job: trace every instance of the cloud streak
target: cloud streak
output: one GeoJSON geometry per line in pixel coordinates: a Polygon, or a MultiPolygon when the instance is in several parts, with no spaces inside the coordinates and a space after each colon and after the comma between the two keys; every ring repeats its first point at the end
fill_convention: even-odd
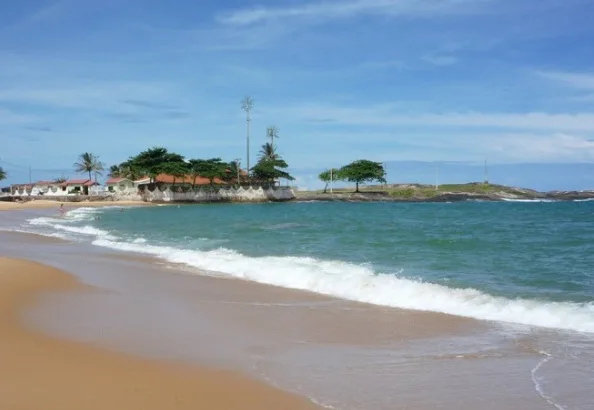
{"type": "Polygon", "coordinates": [[[404,125],[423,126],[437,126],[477,128],[524,129],[558,131],[594,131],[594,113],[585,112],[579,113],[553,113],[541,112],[513,113],[465,112],[403,114],[391,109],[389,105],[366,108],[337,107],[327,106],[305,105],[288,108],[284,114],[301,120],[317,122],[322,121],[327,122],[332,121],[337,124],[346,125],[375,126],[379,127],[404,125]]]}
{"type": "Polygon", "coordinates": [[[537,74],[542,77],[556,82],[561,83],[574,88],[586,90],[594,90],[594,74],[575,73],[569,72],[538,71],[537,74]]]}
{"type": "Polygon", "coordinates": [[[250,25],[267,21],[272,21],[284,19],[317,19],[326,20],[365,15],[418,16],[437,14],[462,13],[467,13],[484,3],[491,0],[384,0],[349,0],[347,1],[326,1],[307,3],[299,6],[268,8],[264,7],[254,7],[235,10],[219,15],[217,19],[220,23],[231,25],[250,25]]]}

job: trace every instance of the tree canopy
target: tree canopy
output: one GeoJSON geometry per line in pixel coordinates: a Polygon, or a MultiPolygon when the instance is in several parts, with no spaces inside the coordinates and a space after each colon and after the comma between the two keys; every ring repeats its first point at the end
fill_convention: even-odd
{"type": "Polygon", "coordinates": [[[328,192],[327,191],[327,188],[330,182],[333,181],[337,181],[342,180],[342,176],[340,170],[336,168],[332,168],[324,171],[318,176],[321,181],[325,183],[324,193],[328,192]]]}
{"type": "Polygon", "coordinates": [[[277,154],[275,146],[271,143],[265,142],[267,143],[263,144],[259,152],[259,160],[274,160],[279,158],[278,154],[277,154]]]}
{"type": "Polygon", "coordinates": [[[361,183],[377,181],[381,183],[385,183],[385,169],[381,163],[367,160],[357,160],[341,168],[340,173],[342,179],[356,183],[356,192],[359,192],[359,184],[361,183]]]}
{"type": "Polygon", "coordinates": [[[194,159],[189,161],[191,170],[193,175],[198,176],[204,177],[209,179],[211,186],[214,182],[214,179],[217,178],[222,180],[226,179],[229,167],[229,164],[224,162],[219,158],[212,158],[207,160],[201,159],[194,159]]]}
{"type": "Polygon", "coordinates": [[[131,158],[120,166],[128,167],[130,172],[142,174],[147,176],[153,180],[159,173],[167,173],[166,170],[178,170],[185,165],[184,158],[182,155],[169,152],[165,147],[153,147],[131,158]],[[178,164],[176,165],[169,165],[171,164],[178,164]]]}
{"type": "Polygon", "coordinates": [[[86,152],[79,155],[78,159],[74,165],[75,171],[81,173],[88,173],[89,180],[93,179],[92,178],[92,172],[96,175],[101,175],[104,170],[104,165],[99,159],[99,157],[91,153],[86,152]]]}
{"type": "Polygon", "coordinates": [[[294,177],[284,170],[289,167],[285,160],[278,158],[280,159],[268,159],[260,160],[252,169],[252,175],[255,180],[261,182],[266,182],[270,183],[280,179],[294,180],[294,177]]]}
{"type": "Polygon", "coordinates": [[[260,154],[258,163],[251,169],[253,178],[257,181],[262,182],[272,183],[281,178],[289,180],[294,180],[294,177],[290,175],[287,171],[285,171],[288,165],[284,159],[283,160],[276,151],[276,147],[271,143],[267,142],[260,148],[260,154]]]}
{"type": "Polygon", "coordinates": [[[7,178],[7,174],[1,166],[0,168],[0,181],[5,179],[7,178]]]}

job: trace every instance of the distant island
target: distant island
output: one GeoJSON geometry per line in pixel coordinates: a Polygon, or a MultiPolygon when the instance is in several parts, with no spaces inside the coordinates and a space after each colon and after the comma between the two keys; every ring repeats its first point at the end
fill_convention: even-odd
{"type": "Polygon", "coordinates": [[[473,182],[464,184],[444,184],[440,186],[421,184],[408,183],[377,185],[361,187],[358,192],[345,188],[321,191],[295,191],[295,201],[353,201],[368,202],[372,201],[391,202],[456,202],[472,200],[477,201],[541,200],[568,201],[594,199],[594,191],[559,191],[541,192],[531,189],[519,188],[481,182],[473,182]]]}

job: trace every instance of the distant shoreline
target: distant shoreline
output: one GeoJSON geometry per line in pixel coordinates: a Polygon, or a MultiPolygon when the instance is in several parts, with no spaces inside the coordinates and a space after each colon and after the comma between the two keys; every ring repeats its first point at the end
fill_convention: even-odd
{"type": "Polygon", "coordinates": [[[358,193],[343,189],[325,192],[315,191],[297,191],[293,202],[321,201],[334,202],[406,202],[410,203],[421,202],[452,202],[475,201],[501,202],[506,201],[570,201],[594,199],[594,191],[557,191],[541,192],[529,189],[519,188],[492,184],[471,183],[467,184],[445,185],[437,188],[433,186],[417,184],[396,184],[385,186],[377,186],[364,188],[358,193]]]}
{"type": "MultiPolygon", "coordinates": [[[[331,192],[315,191],[293,191],[295,197],[276,201],[272,200],[267,202],[308,202],[312,201],[329,202],[382,202],[427,203],[477,201],[492,202],[515,201],[574,201],[594,199],[594,191],[556,191],[542,192],[529,189],[512,187],[501,185],[476,183],[466,184],[445,184],[438,187],[420,184],[393,184],[382,186],[370,186],[362,187],[360,192],[355,192],[351,189],[335,189],[331,192]]],[[[0,197],[0,210],[34,208],[51,208],[62,202],[70,207],[121,206],[136,206],[166,204],[247,203],[251,201],[237,201],[232,199],[199,201],[185,200],[155,201],[133,200],[115,200],[111,198],[92,197],[88,198],[80,196],[51,198],[45,197],[6,197],[0,197]]],[[[253,201],[260,203],[268,201],[253,201]]]]}

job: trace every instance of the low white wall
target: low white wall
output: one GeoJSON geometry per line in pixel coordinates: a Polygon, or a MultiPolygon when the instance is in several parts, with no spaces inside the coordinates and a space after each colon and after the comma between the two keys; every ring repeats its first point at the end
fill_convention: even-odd
{"type": "Polygon", "coordinates": [[[174,201],[197,202],[255,202],[278,201],[285,201],[293,199],[295,196],[291,188],[284,187],[270,188],[264,189],[260,187],[255,188],[251,187],[247,188],[224,187],[218,188],[198,188],[184,192],[179,192],[179,187],[175,187],[176,192],[169,187],[163,190],[156,188],[153,192],[146,189],[138,192],[136,188],[132,189],[115,189],[113,195],[115,200],[142,200],[148,202],[170,202],[174,201]]]}

